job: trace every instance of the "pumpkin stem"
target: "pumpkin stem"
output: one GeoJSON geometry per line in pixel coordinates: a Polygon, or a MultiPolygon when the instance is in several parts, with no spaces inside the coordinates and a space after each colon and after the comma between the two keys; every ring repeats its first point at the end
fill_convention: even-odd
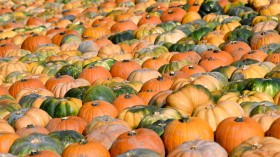
{"type": "Polygon", "coordinates": [[[125,63],[130,61],[128,59],[124,59],[122,62],[125,63]]]}
{"type": "Polygon", "coordinates": [[[59,34],[60,35],[65,35],[67,33],[64,31],[59,34]]]}
{"type": "Polygon", "coordinates": [[[37,150],[31,150],[30,156],[35,156],[41,153],[37,150]]]}
{"type": "Polygon", "coordinates": [[[253,54],[255,52],[252,50],[247,53],[249,54],[253,54]]]}
{"type": "Polygon", "coordinates": [[[175,76],[175,72],[173,71],[172,70],[169,74],[169,76],[175,76]]]}
{"type": "Polygon", "coordinates": [[[193,6],[199,6],[199,2],[195,1],[193,4],[193,6]]]}
{"type": "Polygon", "coordinates": [[[187,68],[190,69],[194,69],[193,65],[191,65],[187,68]]]}
{"type": "Polygon", "coordinates": [[[173,10],[169,10],[168,13],[168,14],[172,14],[173,12],[173,10]]]}
{"type": "Polygon", "coordinates": [[[192,146],[191,145],[190,150],[196,150],[198,148],[196,146],[192,146]]]}
{"type": "Polygon", "coordinates": [[[89,142],[85,139],[81,139],[78,143],[81,145],[86,144],[89,142]]]}
{"type": "Polygon", "coordinates": [[[230,44],[236,44],[238,42],[234,41],[230,41],[230,44]]]}
{"type": "Polygon", "coordinates": [[[238,117],[233,121],[238,122],[244,122],[244,118],[242,117],[238,117]]]}
{"type": "Polygon", "coordinates": [[[215,107],[215,105],[211,104],[209,104],[206,108],[206,109],[210,109],[215,107]]]}
{"type": "Polygon", "coordinates": [[[35,128],[33,124],[28,124],[27,127],[28,129],[33,128],[35,128]]]}
{"type": "Polygon", "coordinates": [[[62,117],[61,120],[65,120],[69,119],[69,117],[62,117]]]}
{"type": "Polygon", "coordinates": [[[134,130],[132,130],[128,132],[128,136],[133,136],[137,135],[137,132],[134,130]]]}
{"type": "Polygon", "coordinates": [[[188,115],[187,117],[184,117],[179,120],[179,121],[183,123],[187,123],[191,121],[191,119],[188,115]]]}
{"type": "Polygon", "coordinates": [[[131,97],[132,96],[128,93],[127,92],[124,96],[125,99],[130,99],[131,97]]]}
{"type": "Polygon", "coordinates": [[[7,46],[6,45],[6,44],[2,44],[1,47],[7,46]]]}
{"type": "Polygon", "coordinates": [[[266,32],[262,31],[264,32],[259,33],[262,35],[266,35],[266,32]]]}
{"type": "Polygon", "coordinates": [[[98,102],[94,102],[93,101],[92,106],[98,106],[100,104],[98,102]]]}
{"type": "Polygon", "coordinates": [[[219,53],[219,50],[214,50],[213,53],[219,53]]]}
{"type": "Polygon", "coordinates": [[[28,80],[26,79],[21,79],[21,82],[26,82],[28,80]]]}
{"type": "Polygon", "coordinates": [[[255,144],[253,144],[252,147],[253,149],[257,149],[261,148],[262,145],[257,143],[255,144]]]}
{"type": "Polygon", "coordinates": [[[162,76],[158,76],[157,80],[160,81],[164,80],[163,79],[163,77],[162,76]]]}
{"type": "Polygon", "coordinates": [[[155,60],[158,58],[156,57],[151,58],[154,60],[155,60]]]}
{"type": "Polygon", "coordinates": [[[61,73],[57,73],[55,76],[55,78],[61,78],[61,73]]]}

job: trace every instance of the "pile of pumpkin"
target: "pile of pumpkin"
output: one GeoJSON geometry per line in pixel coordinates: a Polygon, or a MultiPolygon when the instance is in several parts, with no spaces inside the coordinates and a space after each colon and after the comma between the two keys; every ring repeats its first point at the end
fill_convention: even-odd
{"type": "Polygon", "coordinates": [[[280,156],[280,24],[280,0],[274,0],[23,0],[1,0],[0,5],[0,141],[0,152],[2,156],[29,156],[68,157],[72,156],[115,157],[141,156],[146,157],[227,157],[280,156]]]}

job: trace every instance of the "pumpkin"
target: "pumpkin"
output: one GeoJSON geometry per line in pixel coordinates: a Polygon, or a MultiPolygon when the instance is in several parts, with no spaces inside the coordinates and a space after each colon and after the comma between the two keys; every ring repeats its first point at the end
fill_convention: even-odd
{"type": "Polygon", "coordinates": [[[101,116],[107,115],[111,117],[116,117],[118,114],[118,112],[116,108],[110,103],[106,101],[100,100],[97,100],[93,101],[87,102],[83,104],[79,111],[78,116],[84,119],[87,123],[91,121],[92,119],[96,117],[101,116]]]}
{"type": "Polygon", "coordinates": [[[32,133],[30,135],[18,138],[12,145],[9,150],[9,153],[19,156],[24,156],[29,154],[35,149],[39,151],[44,150],[50,150],[55,152],[59,154],[61,154],[63,150],[63,146],[61,142],[56,139],[52,138],[47,135],[42,134],[38,133],[32,133]]]}
{"type": "Polygon", "coordinates": [[[137,149],[129,150],[124,153],[123,153],[117,156],[120,157],[135,156],[139,156],[154,157],[160,157],[160,154],[156,153],[158,152],[153,151],[150,149],[143,148],[139,148],[137,149]]]}
{"type": "Polygon", "coordinates": [[[240,106],[239,104],[229,100],[224,100],[226,101],[222,101],[216,104],[210,104],[200,105],[195,108],[192,113],[192,116],[200,118],[206,121],[211,127],[213,131],[215,131],[219,123],[225,119],[229,117],[233,117],[245,115],[243,110],[240,106]],[[221,112],[216,112],[219,111],[221,112]]]}
{"type": "Polygon", "coordinates": [[[99,66],[95,66],[93,67],[89,67],[82,70],[82,72],[81,72],[79,77],[84,79],[88,81],[89,81],[90,84],[92,84],[98,79],[107,78],[111,78],[112,76],[109,71],[108,71],[103,67],[99,66]]]}
{"type": "Polygon", "coordinates": [[[204,104],[208,104],[212,102],[212,99],[210,91],[208,89],[201,85],[194,85],[188,84],[184,86],[176,91],[174,91],[169,95],[167,96],[166,101],[166,106],[174,108],[184,115],[191,115],[192,112],[195,107],[204,104]],[[197,97],[199,94],[199,100],[197,97]]]}
{"type": "Polygon", "coordinates": [[[117,97],[116,98],[112,103],[116,108],[118,110],[118,114],[119,113],[125,109],[125,108],[139,105],[143,105],[145,104],[144,100],[140,97],[134,94],[122,94],[117,97]]]}
{"type": "Polygon", "coordinates": [[[27,125],[31,124],[45,127],[51,119],[51,118],[48,114],[48,113],[43,110],[36,108],[23,108],[23,109],[13,112],[9,115],[6,117],[5,117],[10,125],[14,127],[16,130],[27,126],[27,125]]]}
{"type": "Polygon", "coordinates": [[[111,103],[115,100],[116,97],[114,93],[111,88],[108,87],[103,85],[97,85],[93,86],[86,90],[83,98],[83,102],[88,102],[96,100],[102,100],[107,101],[111,103]]]}
{"type": "Polygon", "coordinates": [[[19,92],[25,88],[30,88],[34,89],[39,88],[45,88],[44,84],[39,80],[37,79],[22,79],[18,81],[17,81],[9,88],[9,92],[11,95],[11,96],[15,97],[18,92],[19,92]]]}
{"type": "Polygon", "coordinates": [[[250,45],[253,50],[255,50],[263,46],[268,45],[272,43],[280,43],[280,38],[279,34],[272,31],[262,31],[257,33],[253,36],[252,37],[250,41],[250,45]]]}
{"type": "Polygon", "coordinates": [[[91,130],[91,132],[86,135],[86,139],[89,141],[92,141],[97,142],[101,144],[107,148],[108,150],[110,149],[112,144],[116,139],[118,136],[125,132],[129,131],[130,129],[123,125],[119,124],[114,124],[112,125],[105,125],[98,127],[95,128],[91,130]]]}
{"type": "Polygon", "coordinates": [[[10,126],[8,122],[2,119],[0,119],[0,123],[1,127],[0,129],[0,133],[15,133],[15,131],[12,126],[10,126]]]}
{"type": "Polygon", "coordinates": [[[34,150],[28,155],[24,157],[33,157],[31,156],[40,157],[46,156],[53,157],[60,157],[60,155],[52,151],[48,150],[44,150],[40,151],[38,150],[34,150]]]}
{"type": "Polygon", "coordinates": [[[20,137],[27,136],[32,133],[35,133],[48,134],[49,132],[45,127],[41,126],[35,126],[32,124],[27,125],[26,127],[18,129],[16,132],[16,134],[20,136],[20,137]]]}
{"type": "Polygon", "coordinates": [[[74,78],[68,75],[62,75],[59,73],[57,74],[53,77],[47,80],[47,82],[45,84],[46,89],[51,90],[53,86],[54,86],[59,83],[66,82],[64,83],[68,82],[72,82],[74,79],[74,78]]]}
{"type": "Polygon", "coordinates": [[[50,132],[58,131],[63,130],[72,130],[76,131],[81,134],[83,134],[82,133],[86,126],[86,122],[81,118],[76,116],[67,116],[69,117],[55,118],[51,119],[47,125],[46,128],[50,132]]]}
{"type": "Polygon", "coordinates": [[[35,35],[26,38],[23,42],[21,46],[22,49],[28,50],[32,52],[39,46],[45,44],[50,44],[52,43],[51,39],[47,37],[42,35],[34,34],[35,35]]]}
{"type": "Polygon", "coordinates": [[[177,146],[183,143],[183,142],[190,141],[197,139],[208,140],[214,140],[214,135],[213,131],[210,126],[207,122],[199,118],[193,117],[184,117],[178,120],[175,120],[171,122],[166,126],[165,131],[163,135],[163,142],[168,153],[170,153],[177,146]],[[171,133],[174,136],[170,136],[171,133]]]}
{"type": "Polygon", "coordinates": [[[91,84],[86,80],[81,78],[77,78],[79,79],[76,79],[70,82],[63,83],[59,83],[52,87],[51,92],[53,92],[55,97],[63,98],[69,89],[82,86],[86,86],[91,84]]]}
{"type": "Polygon", "coordinates": [[[258,123],[254,120],[248,117],[230,117],[225,119],[217,126],[217,128],[215,134],[215,141],[225,148],[225,149],[228,153],[230,152],[237,146],[249,138],[254,136],[258,136],[262,137],[264,136],[264,132],[262,128],[259,123],[258,123]],[[236,130],[238,130],[238,134],[236,134],[236,130]]]}
{"type": "Polygon", "coordinates": [[[116,156],[121,154],[129,150],[140,148],[143,148],[150,149],[160,154],[161,157],[163,157],[165,156],[165,152],[163,143],[159,136],[153,131],[145,128],[140,128],[138,129],[126,132],[117,137],[117,138],[113,143],[110,149],[110,154],[112,157],[116,157],[116,156]]]}
{"type": "Polygon", "coordinates": [[[110,117],[111,116],[104,115],[106,116],[101,116],[94,118],[91,122],[90,121],[87,125],[84,131],[85,136],[86,135],[88,134],[94,129],[104,125],[106,126],[113,125],[123,125],[127,127],[128,129],[129,127],[128,123],[122,120],[110,117]]]}
{"type": "Polygon", "coordinates": [[[83,139],[79,141],[79,142],[71,144],[64,149],[62,155],[64,157],[69,157],[74,155],[77,156],[87,156],[89,155],[93,157],[110,157],[110,155],[107,149],[102,145],[96,142],[90,141],[88,141],[84,139],[83,139]],[[91,149],[88,149],[89,148],[91,149]]]}
{"type": "Polygon", "coordinates": [[[53,131],[47,135],[58,140],[63,144],[64,148],[65,148],[69,145],[80,141],[80,140],[84,139],[84,136],[81,134],[73,130],[61,130],[57,131],[53,131]]]}
{"type": "Polygon", "coordinates": [[[253,118],[255,120],[261,125],[265,132],[267,132],[269,129],[271,125],[274,121],[280,117],[279,111],[268,111],[264,113],[255,114],[255,115],[250,118],[253,118]]]}
{"type": "Polygon", "coordinates": [[[82,101],[78,99],[74,98],[55,98],[52,97],[48,98],[41,104],[40,109],[41,109],[47,112],[51,117],[55,118],[60,117],[64,117],[72,115],[77,115],[79,111],[82,106],[82,101]]]}
{"type": "Polygon", "coordinates": [[[134,129],[138,126],[140,122],[143,118],[144,117],[153,113],[156,109],[156,107],[150,106],[138,105],[136,106],[128,107],[123,110],[119,113],[118,118],[119,119],[126,121],[130,127],[130,128],[134,129]]]}
{"type": "Polygon", "coordinates": [[[274,105],[273,103],[266,101],[258,102],[250,101],[246,101],[248,102],[243,102],[239,105],[244,109],[246,115],[251,117],[257,114],[264,113],[268,111],[276,111],[280,109],[277,105],[274,105]]]}
{"type": "Polygon", "coordinates": [[[0,152],[3,153],[8,153],[11,146],[14,142],[15,140],[19,138],[19,136],[17,134],[13,133],[1,133],[0,136],[0,140],[2,144],[0,148],[0,152]]]}
{"type": "Polygon", "coordinates": [[[279,148],[278,146],[280,143],[279,139],[278,139],[271,137],[262,137],[256,136],[254,137],[249,138],[236,147],[230,152],[229,157],[238,156],[242,156],[251,155],[255,153],[257,154],[261,154],[261,152],[272,152],[272,156],[275,154],[277,157],[276,152],[279,152],[279,148]]]}
{"type": "Polygon", "coordinates": [[[19,104],[15,102],[15,100],[9,96],[7,95],[2,95],[0,98],[1,98],[0,103],[0,116],[2,119],[6,116],[13,112],[15,112],[21,109],[21,105],[20,107],[19,104]]]}
{"type": "Polygon", "coordinates": [[[183,144],[179,145],[172,150],[168,155],[168,157],[182,156],[189,157],[194,156],[198,157],[202,157],[206,155],[210,157],[227,157],[228,155],[225,149],[215,142],[206,140],[202,140],[198,139],[197,140],[185,142],[183,144]]]}
{"type": "Polygon", "coordinates": [[[119,61],[114,63],[111,67],[110,70],[110,74],[111,72],[112,77],[119,77],[125,79],[127,79],[130,73],[134,71],[134,70],[138,70],[142,68],[141,67],[136,61],[130,60],[122,60],[124,61],[119,61]]]}
{"type": "Polygon", "coordinates": [[[259,102],[266,101],[274,103],[272,102],[274,102],[272,97],[269,95],[265,93],[261,92],[245,90],[238,92],[230,92],[226,93],[222,96],[220,97],[218,101],[231,100],[236,102],[240,104],[243,102],[250,101],[255,102],[259,102]]]}

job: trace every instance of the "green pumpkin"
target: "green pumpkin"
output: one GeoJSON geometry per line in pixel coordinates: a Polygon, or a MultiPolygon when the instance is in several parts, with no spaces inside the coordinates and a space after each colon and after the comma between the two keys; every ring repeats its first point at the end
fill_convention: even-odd
{"type": "Polygon", "coordinates": [[[245,65],[249,65],[254,64],[259,62],[256,60],[251,59],[247,59],[245,60],[240,60],[233,63],[230,65],[237,67],[235,68],[240,68],[245,65]]]}
{"type": "Polygon", "coordinates": [[[253,91],[257,91],[266,93],[273,97],[280,91],[280,79],[278,78],[264,79],[266,78],[254,78],[249,81],[246,86],[245,89],[253,91]]]}
{"type": "Polygon", "coordinates": [[[80,141],[80,140],[84,139],[84,136],[81,134],[73,130],[61,130],[59,131],[55,131],[48,134],[51,137],[58,140],[63,144],[64,148],[65,148],[69,145],[80,141]]]}
{"type": "Polygon", "coordinates": [[[116,96],[112,89],[106,86],[102,85],[96,85],[91,87],[85,92],[83,100],[83,102],[88,102],[96,100],[102,100],[112,103],[116,97],[116,96]]]}
{"type": "Polygon", "coordinates": [[[208,27],[202,27],[194,31],[190,34],[190,37],[196,42],[200,41],[201,38],[208,33],[212,31],[212,29],[208,27]]]}
{"type": "Polygon", "coordinates": [[[160,154],[159,154],[156,152],[152,150],[143,148],[138,148],[136,149],[130,150],[117,156],[118,157],[161,157],[160,154]]]}
{"type": "Polygon", "coordinates": [[[116,62],[116,60],[109,58],[105,58],[107,59],[98,60],[88,64],[82,68],[86,68],[92,66],[101,66],[107,69],[108,70],[110,70],[111,66],[116,62]]]}
{"type": "Polygon", "coordinates": [[[82,42],[81,37],[78,36],[74,34],[68,34],[64,36],[61,41],[60,46],[67,43],[78,42],[82,42]]]}
{"type": "Polygon", "coordinates": [[[115,85],[111,87],[110,87],[113,91],[117,98],[119,95],[126,94],[133,94],[137,95],[138,93],[134,88],[128,85],[124,85],[126,84],[122,85],[115,85]]]}
{"type": "Polygon", "coordinates": [[[76,116],[78,113],[82,105],[82,101],[78,99],[74,98],[57,98],[51,97],[49,98],[48,98],[41,104],[40,109],[41,109],[47,112],[52,118],[56,118],[65,117],[73,115],[76,116]]]}
{"type": "Polygon", "coordinates": [[[166,32],[169,31],[170,31],[176,27],[176,26],[181,25],[181,23],[176,21],[169,21],[167,22],[163,22],[157,25],[156,26],[156,27],[160,27],[164,29],[166,32]]]}
{"type": "Polygon", "coordinates": [[[173,44],[169,47],[169,51],[172,52],[184,52],[191,51],[191,49],[196,45],[192,44],[188,44],[182,43],[184,44],[176,43],[174,44],[173,44]]]}
{"type": "Polygon", "coordinates": [[[239,16],[246,12],[253,11],[254,11],[252,8],[242,5],[234,7],[233,7],[228,10],[227,14],[231,16],[239,16]]]}
{"type": "Polygon", "coordinates": [[[162,136],[165,130],[165,128],[168,124],[174,120],[174,119],[161,120],[161,119],[151,124],[150,124],[142,127],[150,129],[154,131],[160,136],[162,136]]]}
{"type": "Polygon", "coordinates": [[[226,79],[230,79],[230,78],[232,74],[237,68],[235,66],[229,65],[230,66],[225,66],[219,67],[211,71],[214,72],[219,72],[223,74],[228,78],[226,79]]]}
{"type": "Polygon", "coordinates": [[[271,71],[267,74],[266,75],[264,78],[280,78],[280,74],[279,76],[280,72],[279,74],[280,68],[280,64],[278,65],[277,65],[271,69],[271,71]]]}
{"type": "Polygon", "coordinates": [[[161,120],[165,121],[169,119],[178,119],[182,118],[182,117],[181,113],[176,110],[172,108],[161,108],[158,110],[154,111],[154,113],[150,115],[145,116],[140,122],[138,128],[145,128],[143,127],[148,126],[156,122],[157,121],[161,120]]]}
{"type": "Polygon", "coordinates": [[[28,73],[19,71],[15,71],[13,72],[12,72],[6,76],[5,81],[7,83],[13,83],[17,81],[22,79],[28,75],[28,73]]]}
{"type": "Polygon", "coordinates": [[[192,51],[194,51],[198,53],[198,54],[202,54],[201,53],[210,49],[213,50],[220,50],[217,46],[211,45],[201,44],[199,45],[195,45],[192,49],[192,51]]]}
{"type": "Polygon", "coordinates": [[[186,60],[181,60],[183,61],[170,62],[172,63],[166,64],[161,66],[158,70],[161,74],[169,73],[173,71],[177,71],[179,70],[184,66],[190,64],[190,62],[186,60]]]}
{"type": "Polygon", "coordinates": [[[139,124],[141,119],[146,116],[149,115],[151,115],[154,111],[158,109],[158,108],[154,106],[138,105],[136,106],[128,107],[124,109],[124,110],[119,113],[118,118],[119,119],[126,120],[124,119],[130,118],[129,121],[130,121],[129,124],[132,129],[136,129],[139,124]],[[137,117],[139,118],[136,118],[137,117]]]}
{"type": "Polygon", "coordinates": [[[280,106],[279,106],[267,101],[262,101],[264,102],[242,102],[240,105],[243,109],[246,115],[251,117],[257,114],[264,113],[268,111],[275,111],[280,110],[280,106]]]}
{"type": "Polygon", "coordinates": [[[45,67],[44,68],[41,73],[44,74],[46,74],[51,77],[56,75],[57,72],[64,66],[70,64],[65,61],[51,61],[47,63],[46,62],[45,66],[43,65],[41,65],[45,67]]]}
{"type": "Polygon", "coordinates": [[[42,53],[38,54],[28,54],[24,56],[22,56],[19,60],[19,61],[27,63],[30,62],[34,62],[45,61],[48,56],[42,53]]]}
{"type": "Polygon", "coordinates": [[[39,151],[46,150],[50,150],[59,154],[62,154],[62,152],[64,148],[62,144],[59,140],[53,138],[47,135],[39,133],[33,133],[27,136],[21,137],[15,140],[13,144],[11,146],[9,150],[9,153],[19,156],[25,156],[29,154],[33,151],[35,150],[39,151]]]}
{"type": "Polygon", "coordinates": [[[163,54],[168,53],[169,53],[168,49],[164,46],[158,45],[149,45],[145,47],[144,47],[137,51],[136,51],[134,56],[136,57],[134,58],[142,59],[148,57],[158,57],[163,54]]]}
{"type": "Polygon", "coordinates": [[[71,65],[66,65],[62,67],[62,68],[58,70],[56,74],[58,74],[58,73],[62,75],[67,75],[71,76],[76,79],[78,78],[82,70],[82,68],[75,65],[73,65],[69,64],[71,65]]]}
{"type": "Polygon", "coordinates": [[[10,95],[0,95],[0,100],[10,100],[15,101],[15,98],[10,95]]]}
{"type": "Polygon", "coordinates": [[[19,104],[22,108],[29,108],[33,107],[34,103],[39,99],[46,99],[47,97],[40,95],[36,93],[32,93],[34,94],[31,94],[24,96],[20,99],[19,104]]]}
{"type": "Polygon", "coordinates": [[[127,30],[129,31],[125,31],[117,33],[114,34],[107,38],[115,44],[117,44],[124,41],[135,39],[133,33],[135,31],[131,30],[127,30]]]}
{"type": "Polygon", "coordinates": [[[191,34],[195,29],[195,27],[191,24],[182,24],[184,25],[179,25],[175,26],[172,30],[176,30],[174,29],[179,30],[181,30],[183,32],[185,32],[183,33],[187,36],[191,34]]]}
{"type": "Polygon", "coordinates": [[[208,14],[213,13],[219,14],[223,14],[223,9],[217,1],[213,0],[207,0],[202,3],[198,12],[202,17],[208,14]]]}
{"type": "Polygon", "coordinates": [[[80,86],[82,87],[73,88],[67,91],[64,97],[68,97],[75,98],[82,100],[84,99],[85,92],[92,86],[80,86]]]}
{"type": "Polygon", "coordinates": [[[238,27],[232,31],[228,33],[227,40],[230,41],[246,41],[244,42],[249,43],[249,40],[252,35],[253,35],[251,31],[247,29],[242,28],[238,28],[238,27]]]}
{"type": "Polygon", "coordinates": [[[205,23],[204,25],[200,25],[195,29],[199,29],[204,27],[211,28],[209,29],[214,30],[216,27],[217,26],[221,24],[221,23],[217,21],[213,21],[211,22],[205,23]]]}
{"type": "Polygon", "coordinates": [[[199,20],[196,20],[190,23],[191,25],[195,27],[195,29],[200,28],[202,27],[200,26],[204,26],[208,23],[206,21],[202,19],[197,19],[199,20]]]}
{"type": "Polygon", "coordinates": [[[228,91],[241,91],[245,89],[247,84],[252,80],[250,79],[244,79],[246,80],[241,80],[233,81],[229,82],[226,86],[224,86],[223,90],[228,91]]]}
{"type": "Polygon", "coordinates": [[[278,43],[272,43],[274,44],[265,45],[260,48],[259,49],[267,53],[267,54],[271,54],[280,50],[280,44],[278,43]]]}
{"type": "MultiPolygon", "coordinates": [[[[1,100],[0,101],[0,118],[2,119],[7,115],[11,113],[17,112],[17,111],[21,109],[21,107],[17,102],[16,104],[15,100],[12,100],[4,98],[1,100]]],[[[4,96],[0,96],[2,97],[6,97],[5,94],[4,96]]]]}
{"type": "Polygon", "coordinates": [[[80,22],[79,24],[71,24],[67,26],[68,31],[69,30],[73,30],[77,31],[81,36],[82,34],[85,29],[84,25],[80,22]]]}

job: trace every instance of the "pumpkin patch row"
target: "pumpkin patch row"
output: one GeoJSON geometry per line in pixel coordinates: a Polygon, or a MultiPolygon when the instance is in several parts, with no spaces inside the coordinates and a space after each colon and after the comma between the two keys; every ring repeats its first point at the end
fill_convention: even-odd
{"type": "Polygon", "coordinates": [[[67,157],[74,156],[111,157],[143,156],[160,157],[192,157],[225,157],[280,156],[280,106],[280,79],[279,75],[280,65],[280,28],[279,24],[280,4],[279,0],[126,0],[2,0],[0,6],[0,154],[4,156],[34,156],[67,157]]]}

